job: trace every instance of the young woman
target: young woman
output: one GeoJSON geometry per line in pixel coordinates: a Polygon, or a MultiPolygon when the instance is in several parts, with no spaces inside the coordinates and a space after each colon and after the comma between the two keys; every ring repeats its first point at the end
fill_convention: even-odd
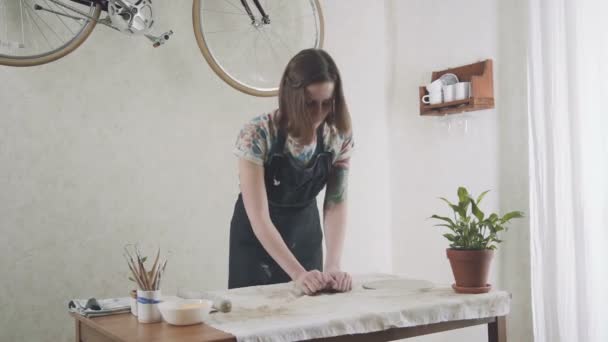
{"type": "Polygon", "coordinates": [[[293,280],[302,292],[309,295],[326,290],[345,292],[351,290],[352,280],[349,274],[341,270],[340,264],[345,232],[347,206],[346,195],[349,160],[354,146],[351,131],[351,120],[344,98],[340,74],[334,61],[324,50],[308,49],[300,52],[290,60],[283,74],[279,90],[279,108],[273,112],[256,117],[244,126],[238,137],[234,151],[239,158],[238,166],[241,192],[236,203],[231,223],[229,262],[229,288],[287,282],[293,280]],[[322,232],[316,197],[327,184],[323,211],[327,257],[323,266],[322,232]]]}

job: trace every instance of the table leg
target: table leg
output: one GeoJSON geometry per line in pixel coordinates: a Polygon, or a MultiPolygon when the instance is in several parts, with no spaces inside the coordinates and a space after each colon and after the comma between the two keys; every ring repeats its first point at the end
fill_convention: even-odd
{"type": "Polygon", "coordinates": [[[75,341],[77,342],[81,342],[81,327],[80,322],[78,319],[74,319],[75,323],[75,341]]]}
{"type": "Polygon", "coordinates": [[[494,322],[488,323],[488,342],[507,342],[506,321],[506,316],[498,316],[494,322]]]}

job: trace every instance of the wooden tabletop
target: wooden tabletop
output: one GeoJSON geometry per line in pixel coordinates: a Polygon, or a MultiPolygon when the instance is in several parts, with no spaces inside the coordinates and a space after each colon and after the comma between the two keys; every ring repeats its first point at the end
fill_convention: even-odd
{"type": "MultiPolygon", "coordinates": [[[[200,342],[237,342],[234,336],[213,328],[205,324],[200,324],[180,327],[172,326],[164,322],[148,324],[138,323],[137,318],[129,313],[92,318],[86,318],[77,314],[71,313],[76,323],[75,341],[80,342],[103,342],[116,341],[121,342],[140,341],[153,342],[158,341],[169,342],[178,341],[189,342],[193,341],[200,342]]],[[[444,322],[425,325],[401,328],[392,328],[382,331],[351,335],[345,335],[318,339],[314,341],[325,342],[381,342],[390,341],[468,327],[483,324],[488,324],[488,342],[506,342],[506,316],[444,322]]]]}
{"type": "MultiPolygon", "coordinates": [[[[350,320],[353,325],[371,317],[378,317],[382,312],[367,312],[371,309],[383,305],[400,314],[418,314],[416,310],[422,305],[434,314],[445,305],[452,311],[457,303],[462,302],[469,306],[469,310],[478,309],[480,316],[483,310],[488,317],[453,320],[399,328],[393,327],[386,330],[349,335],[349,330],[341,329],[342,335],[317,339],[324,342],[383,342],[483,324],[487,325],[489,342],[506,342],[506,316],[495,316],[504,313],[510,302],[510,295],[504,291],[481,295],[457,295],[448,287],[438,287],[431,291],[425,291],[415,295],[405,296],[399,291],[385,292],[391,296],[369,296],[363,288],[353,290],[348,297],[330,296],[308,298],[317,305],[290,305],[291,315],[277,314],[275,318],[269,307],[281,308],[286,306],[284,296],[276,296],[291,290],[287,284],[275,284],[261,288],[229,290],[234,291],[232,299],[243,304],[234,308],[233,315],[219,316],[209,320],[213,327],[204,323],[190,326],[172,326],[165,322],[148,324],[138,322],[137,318],[130,313],[90,318],[83,317],[78,314],[71,314],[75,322],[75,336],[77,342],[107,342],[111,341],[130,342],[171,342],[176,341],[191,342],[236,342],[236,338],[233,334],[255,337],[255,334],[285,336],[285,329],[301,327],[311,315],[323,315],[328,306],[336,309],[349,300],[356,300],[343,315],[352,315],[356,311],[356,319],[350,320]],[[268,321],[258,319],[260,315],[274,319],[274,325],[260,326],[268,321]],[[253,319],[249,324],[249,332],[243,330],[242,325],[246,319],[253,319]],[[374,305],[358,307],[366,300],[374,305]],[[497,299],[501,300],[502,309],[497,309],[497,299]]],[[[323,329],[326,324],[324,320],[318,320],[315,329],[323,329]]]]}
{"type": "Polygon", "coordinates": [[[152,342],[156,341],[171,342],[175,341],[184,342],[198,342],[202,341],[217,342],[233,342],[237,340],[234,336],[213,328],[205,324],[199,324],[187,326],[174,326],[170,325],[165,322],[157,323],[139,323],[136,317],[129,313],[106,316],[91,318],[87,318],[75,313],[70,313],[76,320],[76,341],[106,341],[110,340],[119,341],[147,341],[152,342]]]}

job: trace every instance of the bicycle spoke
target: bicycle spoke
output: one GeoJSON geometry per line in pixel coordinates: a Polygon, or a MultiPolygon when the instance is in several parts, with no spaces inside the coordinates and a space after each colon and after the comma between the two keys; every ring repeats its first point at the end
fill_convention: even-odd
{"type": "Polygon", "coordinates": [[[263,36],[270,47],[274,55],[275,55],[275,59],[278,61],[280,61],[280,58],[273,45],[270,41],[270,40],[266,32],[262,32],[262,36],[263,36]]]}
{"type": "MultiPolygon", "coordinates": [[[[286,30],[291,29],[295,27],[297,26],[295,25],[300,25],[301,27],[302,22],[294,22],[292,23],[288,23],[281,26],[282,30],[286,30]]],[[[276,30],[274,31],[278,31],[280,30],[276,30]]],[[[316,24],[315,27],[316,29],[316,24]]]]}
{"type": "Polygon", "coordinates": [[[31,6],[32,5],[28,5],[28,7],[26,7],[26,11],[27,10],[31,13],[33,12],[48,28],[52,31],[60,42],[63,43],[60,36],[59,35],[48,23],[48,22],[41,17],[31,6]]]}
{"type": "MultiPolygon", "coordinates": [[[[74,16],[76,14],[81,15],[72,11],[69,14],[67,11],[65,7],[63,6],[61,6],[56,3],[51,1],[51,2],[55,8],[61,11],[65,14],[70,16],[74,16]]],[[[85,17],[81,17],[81,19],[85,20],[86,19],[85,17]]],[[[48,0],[43,0],[46,2],[47,2],[48,5],[48,0]]]]}
{"type": "MultiPolygon", "coordinates": [[[[65,22],[59,15],[55,14],[57,17],[66,28],[73,34],[75,34],[65,22]]],[[[44,0],[47,5],[49,8],[49,10],[51,6],[47,0],[44,0]]],[[[64,9],[64,11],[63,12],[67,14],[64,9]]],[[[58,7],[57,5],[54,6],[58,7]]]]}
{"type": "Polygon", "coordinates": [[[4,12],[8,11],[6,9],[5,0],[0,0],[0,12],[2,15],[5,31],[5,34],[8,29],[8,24],[6,20],[6,13],[4,12]]]}
{"type": "MultiPolygon", "coordinates": [[[[36,25],[36,23],[28,14],[29,22],[29,31],[33,41],[33,45],[36,49],[40,49],[39,36],[37,39],[34,34],[35,30],[33,29],[36,28],[40,31],[40,27],[36,25]]],[[[48,46],[49,45],[48,41],[46,41],[48,46]]],[[[23,43],[25,47],[25,40],[23,43]]]]}
{"type": "MultiPolygon", "coordinates": [[[[239,31],[252,29],[253,27],[250,22],[241,22],[240,24],[234,25],[230,27],[226,27],[225,25],[220,25],[220,27],[216,28],[215,27],[204,30],[204,33],[223,32],[237,32],[239,31]]],[[[224,24],[226,23],[222,23],[220,24],[224,24]]]]}
{"type": "Polygon", "coordinates": [[[5,0],[2,0],[2,2],[0,8],[4,9],[3,10],[2,13],[2,17],[3,21],[1,23],[3,22],[4,32],[5,36],[1,36],[0,39],[3,42],[0,42],[0,47],[13,48],[14,46],[15,45],[11,44],[10,34],[9,36],[8,22],[5,11],[7,11],[7,5],[5,0]],[[5,39],[3,38],[6,37],[5,39]]]}
{"type": "Polygon", "coordinates": [[[20,0],[20,6],[21,24],[22,41],[24,44],[25,40],[25,37],[23,21],[23,2],[20,0]]]}
{"type": "MultiPolygon", "coordinates": [[[[242,57],[244,57],[249,49],[249,48],[254,46],[255,44],[255,40],[254,38],[253,43],[249,44],[245,44],[246,48],[244,49],[240,55],[236,54],[232,55],[235,56],[239,56],[238,59],[241,60],[242,60],[242,57]]],[[[249,32],[247,33],[257,33],[255,29],[251,28],[253,29],[249,32]]],[[[231,62],[237,59],[237,58],[231,58],[230,60],[231,62]]]]}
{"type": "Polygon", "coordinates": [[[249,29],[238,29],[234,30],[227,30],[209,31],[203,31],[207,34],[223,33],[227,33],[238,32],[246,31],[249,29]]]}
{"type": "Polygon", "coordinates": [[[243,8],[241,8],[235,5],[230,1],[228,0],[224,0],[225,2],[229,4],[233,7],[240,11],[242,13],[246,15],[248,15],[243,8]]]}
{"type": "Polygon", "coordinates": [[[203,11],[207,12],[220,13],[225,14],[236,15],[248,17],[248,15],[246,14],[232,12],[222,11],[207,9],[203,9],[203,11]]]}
{"type": "Polygon", "coordinates": [[[311,14],[311,15],[302,16],[296,17],[296,18],[291,20],[288,22],[287,22],[280,20],[276,20],[275,22],[287,24],[292,24],[302,23],[302,20],[295,20],[295,19],[308,18],[314,17],[315,16],[311,14]]]}
{"type": "Polygon", "coordinates": [[[254,69],[252,70],[259,70],[259,65],[258,61],[257,48],[259,36],[256,36],[253,46],[254,58],[254,69]]]}
{"type": "Polygon", "coordinates": [[[288,1],[284,1],[282,5],[272,10],[277,11],[278,11],[278,10],[283,8],[290,2],[288,1]]]}
{"type": "Polygon", "coordinates": [[[282,43],[290,54],[295,54],[295,53],[294,49],[290,48],[284,41],[278,33],[273,30],[271,30],[270,33],[276,35],[280,43],[282,43]]]}
{"type": "MultiPolygon", "coordinates": [[[[246,44],[251,41],[249,40],[245,40],[245,44],[241,44],[239,43],[244,40],[239,40],[237,43],[237,47],[241,47],[244,46],[244,48],[236,50],[235,52],[236,48],[231,48],[229,49],[232,53],[231,52],[231,57],[226,59],[222,65],[223,70],[231,70],[233,66],[233,62],[237,60],[242,60],[249,50],[249,49],[252,44],[252,43],[246,44]]],[[[212,50],[216,53],[220,51],[212,50]]],[[[229,48],[227,46],[226,48],[227,50],[229,48]]]]}
{"type": "MultiPolygon", "coordinates": [[[[37,23],[33,18],[29,11],[25,11],[27,12],[25,13],[29,16],[30,20],[38,30],[46,42],[50,49],[51,48],[52,50],[52,46],[43,31],[37,23]]],[[[27,6],[26,9],[27,10],[27,6]]]]}

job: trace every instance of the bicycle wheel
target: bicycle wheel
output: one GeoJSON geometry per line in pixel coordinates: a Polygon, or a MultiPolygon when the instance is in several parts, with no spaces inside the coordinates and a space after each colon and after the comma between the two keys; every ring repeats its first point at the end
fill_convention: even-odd
{"type": "Polygon", "coordinates": [[[82,15],[56,3],[56,1],[78,10],[97,20],[101,11],[101,5],[86,1],[54,0],[0,0],[0,64],[11,66],[31,66],[43,64],[56,60],[75,50],[88,37],[95,26],[96,21],[89,19],[82,15]]]}
{"type": "Polygon", "coordinates": [[[193,0],[193,23],[196,39],[203,56],[216,74],[229,85],[242,92],[256,96],[276,96],[282,73],[289,60],[300,50],[308,48],[322,48],[324,36],[324,23],[321,7],[318,0],[259,0],[260,9],[253,0],[193,0]],[[267,14],[269,20],[264,20],[263,13],[267,14]],[[248,4],[249,11],[243,4],[248,4]]]}

